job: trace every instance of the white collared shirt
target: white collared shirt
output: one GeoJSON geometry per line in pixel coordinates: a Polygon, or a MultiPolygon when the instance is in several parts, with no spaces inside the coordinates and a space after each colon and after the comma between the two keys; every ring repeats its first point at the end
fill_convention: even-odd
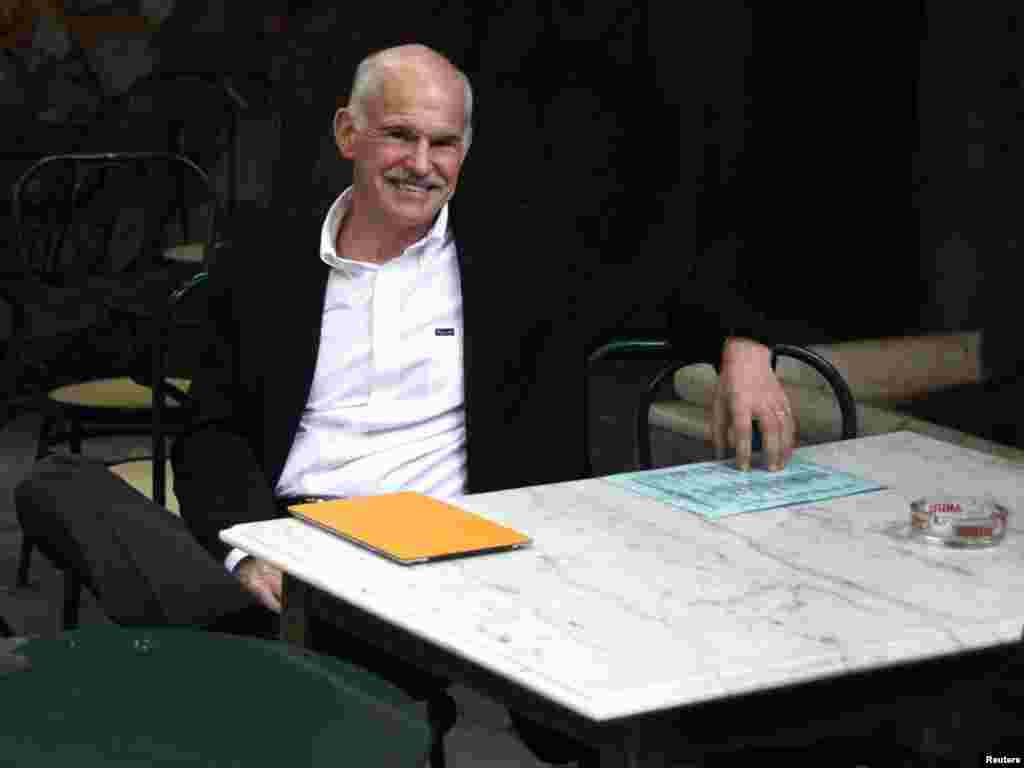
{"type": "MultiPolygon", "coordinates": [[[[355,496],[409,490],[444,498],[462,494],[466,484],[466,448],[464,406],[462,301],[455,241],[448,227],[448,206],[442,208],[429,232],[397,257],[380,265],[344,259],[336,250],[337,234],[352,195],[349,187],[332,205],[322,226],[320,258],[330,266],[318,357],[310,394],[275,493],[279,496],[355,496]]],[[[225,561],[230,571],[242,557],[237,549],[225,561]]]]}

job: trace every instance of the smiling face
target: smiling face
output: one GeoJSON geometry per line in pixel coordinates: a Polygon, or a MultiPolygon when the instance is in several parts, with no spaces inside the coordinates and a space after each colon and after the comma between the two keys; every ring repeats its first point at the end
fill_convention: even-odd
{"type": "Polygon", "coordinates": [[[454,68],[440,57],[418,56],[379,65],[371,84],[358,103],[338,111],[335,120],[336,141],[342,156],[353,162],[353,210],[376,226],[421,237],[429,228],[438,212],[454,193],[465,154],[464,137],[464,85],[454,68]]]}

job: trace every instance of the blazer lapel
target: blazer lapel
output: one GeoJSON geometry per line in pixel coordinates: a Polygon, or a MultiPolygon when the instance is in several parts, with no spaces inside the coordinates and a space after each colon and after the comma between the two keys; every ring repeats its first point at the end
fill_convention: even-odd
{"type": "Polygon", "coordinates": [[[483,293],[472,281],[481,276],[473,268],[474,249],[471,237],[468,236],[468,227],[460,227],[456,205],[450,205],[449,214],[456,245],[463,316],[463,371],[465,424],[468,449],[472,432],[472,415],[474,411],[474,373],[477,356],[477,338],[472,332],[479,322],[480,318],[475,299],[483,293]],[[462,233],[466,232],[467,236],[463,240],[462,233]]]}
{"type": "Polygon", "coordinates": [[[277,327],[281,331],[267,337],[264,388],[264,467],[272,484],[277,483],[308,398],[315,371],[319,349],[325,292],[329,268],[319,258],[320,230],[321,218],[318,214],[316,221],[289,222],[284,231],[292,235],[285,240],[293,245],[286,251],[275,283],[272,271],[267,296],[277,296],[261,308],[267,317],[263,327],[277,327]]]}

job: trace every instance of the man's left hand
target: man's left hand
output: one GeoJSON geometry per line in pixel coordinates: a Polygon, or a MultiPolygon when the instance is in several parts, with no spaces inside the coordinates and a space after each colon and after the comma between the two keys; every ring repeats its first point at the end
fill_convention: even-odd
{"type": "Polygon", "coordinates": [[[766,467],[773,472],[782,469],[791,456],[796,440],[796,426],[788,398],[770,365],[771,350],[763,345],[748,339],[730,337],[725,342],[712,408],[712,435],[717,459],[725,458],[729,447],[735,447],[737,467],[742,470],[750,469],[752,446],[752,420],[757,421],[761,431],[766,467]]]}

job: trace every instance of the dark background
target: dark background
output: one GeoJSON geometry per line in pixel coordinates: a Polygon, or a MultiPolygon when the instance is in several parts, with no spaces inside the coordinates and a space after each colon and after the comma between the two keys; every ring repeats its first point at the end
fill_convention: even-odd
{"type": "MultiPolygon", "coordinates": [[[[502,78],[535,94],[537,109],[565,149],[551,160],[584,176],[613,165],[617,190],[589,202],[607,222],[584,234],[596,262],[630,263],[635,257],[625,233],[647,226],[667,178],[692,188],[692,203],[670,212],[679,229],[678,252],[664,255],[714,271],[752,301],[813,327],[821,340],[1003,326],[1019,243],[1017,179],[1021,177],[1022,17],[1007,4],[920,0],[876,8],[869,4],[749,4],[734,0],[697,4],[477,2],[333,3],[279,1],[259,4],[181,1],[147,43],[152,68],[228,75],[250,103],[240,126],[239,200],[255,206],[320,204],[337,194],[346,176],[328,134],[331,113],[346,94],[355,62],[369,50],[418,39],[442,50],[472,77],[502,78]],[[594,120],[616,120],[620,141],[588,145],[594,120]]],[[[5,118],[17,113],[22,133],[48,145],[25,148],[25,136],[4,143],[3,183],[8,185],[31,152],[59,151],[60,133],[31,127],[30,100],[14,96],[3,106],[5,118]]],[[[515,143],[479,104],[478,142],[515,143]]]]}
{"type": "MultiPolygon", "coordinates": [[[[283,80],[323,71],[285,120],[282,156],[318,137],[318,158],[290,165],[288,185],[323,184],[328,198],[337,193],[336,172],[325,124],[338,96],[347,90],[348,71],[331,71],[330,58],[345,60],[344,48],[422,39],[445,51],[470,74],[500,72],[531,85],[543,103],[561,105],[558,120],[574,124],[569,137],[583,147],[579,163],[616,162],[625,197],[640,193],[652,178],[673,175],[692,180],[695,210],[679,212],[681,250],[691,249],[704,268],[719,270],[755,303],[817,327],[823,339],[969,329],[1003,323],[1020,235],[1015,179],[1021,179],[1022,21],[1010,5],[925,1],[888,4],[884,11],[869,4],[774,4],[753,9],[736,0],[664,9],[662,4],[540,3],[414,3],[400,13],[367,13],[319,10],[316,3],[288,4],[293,52],[281,69],[283,80]],[[572,113],[572,87],[605,83],[600,96],[623,125],[622,145],[587,147],[588,123],[596,115],[572,113]]],[[[629,205],[619,199],[598,201],[612,215],[628,216],[629,205]]],[[[501,126],[483,125],[480,141],[515,141],[500,134],[501,126]]],[[[608,248],[599,257],[609,263],[630,259],[628,249],[608,248]]]]}

